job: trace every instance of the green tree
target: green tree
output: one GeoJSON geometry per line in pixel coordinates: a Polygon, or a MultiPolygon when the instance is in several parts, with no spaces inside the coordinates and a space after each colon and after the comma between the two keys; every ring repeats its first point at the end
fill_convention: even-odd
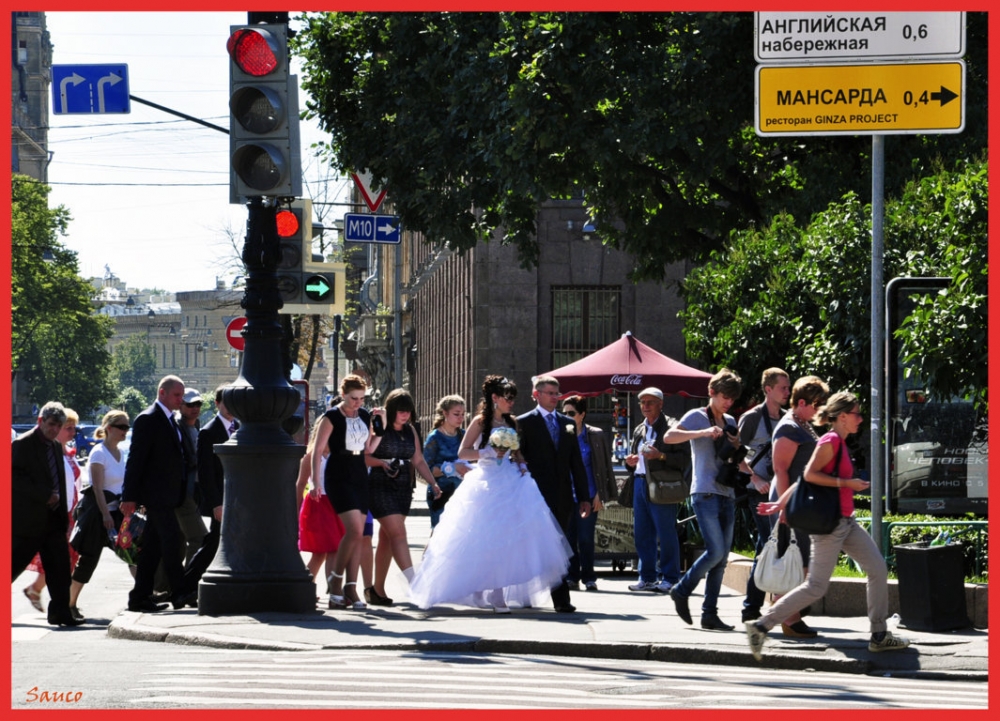
{"type": "MultiPolygon", "coordinates": [[[[812,373],[828,379],[834,388],[866,392],[870,369],[870,290],[871,208],[852,193],[813,218],[806,228],[800,229],[790,215],[778,216],[766,230],[733,232],[724,250],[714,253],[711,260],[688,275],[681,288],[687,306],[683,313],[688,353],[708,367],[723,365],[748,373],[772,366],[784,367],[793,377],[812,373]]],[[[984,413],[987,399],[987,286],[988,190],[986,161],[980,160],[954,170],[940,170],[934,175],[909,184],[900,197],[886,202],[884,277],[941,275],[952,279],[950,287],[924,302],[899,331],[905,358],[927,382],[930,392],[941,399],[956,395],[974,399],[984,413]]],[[[752,378],[747,393],[755,391],[752,378]]]]}
{"type": "Polygon", "coordinates": [[[51,209],[47,205],[49,188],[26,176],[14,174],[12,178],[12,248],[11,373],[22,372],[31,400],[39,405],[51,400],[59,400],[85,417],[112,397],[113,391],[109,377],[110,363],[107,342],[113,333],[111,319],[95,314],[90,298],[92,288],[79,276],[76,254],[59,243],[59,236],[65,234],[70,217],[64,206],[51,209]]]}
{"type": "Polygon", "coordinates": [[[116,408],[125,411],[133,419],[147,407],[150,403],[142,393],[137,389],[133,387],[124,387],[119,392],[111,404],[116,408]]]}
{"type": "MultiPolygon", "coordinates": [[[[582,198],[604,241],[633,255],[635,278],[660,279],[666,263],[685,258],[700,262],[722,248],[731,231],[766,226],[780,211],[805,219],[850,191],[864,197],[870,184],[870,140],[866,137],[758,138],[753,131],[753,16],[749,13],[336,13],[308,16],[293,45],[303,60],[307,115],[318,119],[331,138],[322,146],[333,165],[344,171],[368,169],[390,192],[391,201],[407,227],[458,250],[468,249],[503,228],[502,242],[515,244],[524,266],[537,261],[535,222],[538,203],[547,198],[582,198]]],[[[986,147],[986,14],[968,13],[967,131],[957,135],[900,136],[887,153],[887,189],[898,193],[909,179],[925,175],[936,156],[967,160],[986,147]]]]}
{"type": "Polygon", "coordinates": [[[119,394],[125,389],[131,388],[139,393],[143,400],[144,405],[150,403],[155,398],[158,381],[155,349],[139,335],[130,335],[113,348],[112,355],[112,376],[119,394]]]}

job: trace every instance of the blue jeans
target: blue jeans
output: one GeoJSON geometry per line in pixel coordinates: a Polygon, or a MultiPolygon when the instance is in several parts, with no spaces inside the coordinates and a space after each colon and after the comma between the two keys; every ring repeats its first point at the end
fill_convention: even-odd
{"type": "Polygon", "coordinates": [[[637,475],[634,482],[633,496],[634,538],[639,564],[639,579],[648,583],[655,583],[659,578],[675,585],[681,576],[680,567],[680,547],[676,525],[678,504],[654,504],[649,501],[645,476],[637,475]],[[659,542],[659,557],[657,553],[657,542],[659,542]]]}
{"type": "Polygon", "coordinates": [[[567,537],[574,554],[570,559],[567,577],[568,582],[596,582],[596,573],[594,568],[595,548],[595,535],[598,512],[593,512],[586,518],[582,520],[576,512],[572,515],[567,537]]]}
{"type": "Polygon", "coordinates": [[[693,507],[705,545],[705,550],[692,565],[676,587],[676,594],[685,598],[690,596],[702,578],[706,578],[702,615],[717,615],[717,603],[729,554],[733,540],[735,516],[735,500],[722,495],[705,493],[696,493],[691,496],[693,507]]]}

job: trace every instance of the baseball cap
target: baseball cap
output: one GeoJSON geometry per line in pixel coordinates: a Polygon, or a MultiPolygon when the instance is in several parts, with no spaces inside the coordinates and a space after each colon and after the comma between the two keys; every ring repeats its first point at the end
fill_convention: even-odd
{"type": "Polygon", "coordinates": [[[187,404],[204,402],[200,393],[200,392],[192,388],[185,388],[183,398],[183,402],[187,404]]]}
{"type": "Polygon", "coordinates": [[[638,396],[639,400],[645,396],[652,396],[662,401],[664,397],[662,391],[655,387],[648,387],[643,390],[639,392],[638,396]]]}

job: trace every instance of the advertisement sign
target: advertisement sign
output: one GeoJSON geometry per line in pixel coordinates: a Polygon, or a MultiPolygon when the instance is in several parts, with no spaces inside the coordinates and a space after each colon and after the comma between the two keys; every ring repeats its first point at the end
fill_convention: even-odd
{"type": "Polygon", "coordinates": [[[931,398],[922,379],[914,374],[909,374],[895,332],[923,298],[947,286],[950,278],[895,278],[888,285],[886,298],[889,380],[887,385],[888,403],[887,467],[888,471],[887,508],[888,512],[957,515],[970,512],[987,516],[988,463],[986,434],[987,419],[979,415],[970,401],[954,398],[943,401],[931,398]]]}

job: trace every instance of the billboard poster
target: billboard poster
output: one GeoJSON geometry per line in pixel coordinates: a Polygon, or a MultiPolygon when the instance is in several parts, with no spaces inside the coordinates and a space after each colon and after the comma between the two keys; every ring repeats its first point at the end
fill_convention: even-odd
{"type": "Polygon", "coordinates": [[[913,373],[908,373],[895,332],[921,299],[947,286],[950,278],[895,278],[888,284],[886,301],[888,349],[887,354],[888,375],[886,416],[888,420],[887,461],[889,484],[886,500],[888,512],[942,515],[959,515],[969,512],[987,516],[988,464],[985,417],[979,417],[971,401],[955,397],[947,400],[931,399],[922,378],[913,373]]]}

